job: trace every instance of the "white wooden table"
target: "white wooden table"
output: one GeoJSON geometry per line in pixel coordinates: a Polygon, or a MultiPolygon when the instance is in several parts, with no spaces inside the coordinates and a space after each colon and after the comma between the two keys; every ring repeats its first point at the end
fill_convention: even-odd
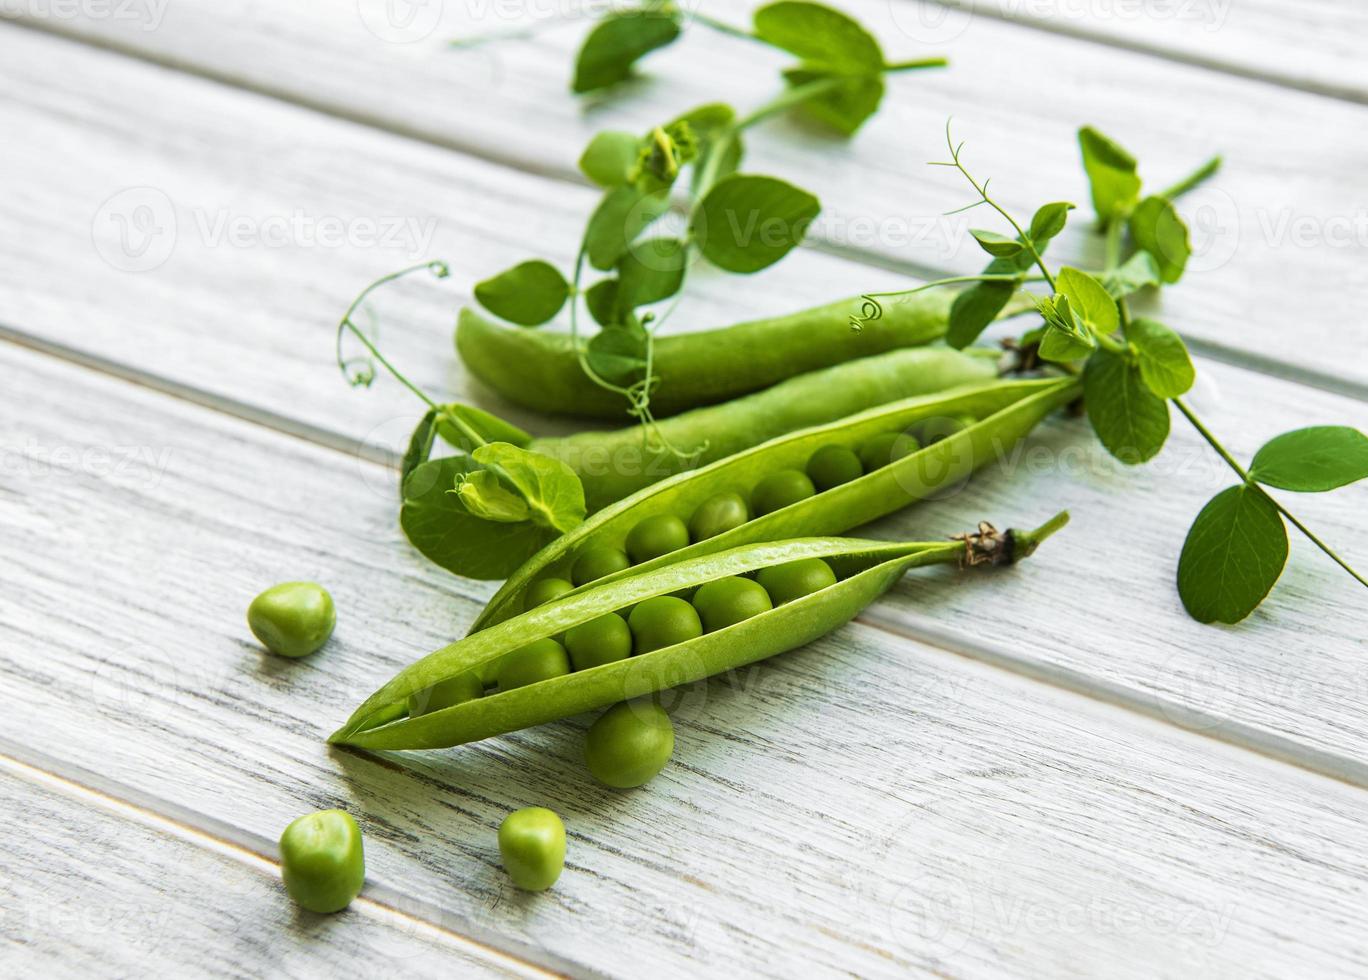
{"type": "MultiPolygon", "coordinates": [[[[1038,518],[1066,505],[1076,520],[1028,569],[972,581],[948,575],[909,579],[853,626],[693,696],[680,717],[677,758],[648,789],[623,795],[593,785],[577,763],[582,719],[446,752],[377,756],[327,750],[322,739],[363,695],[416,655],[462,632],[493,587],[439,573],[410,551],[395,528],[393,459],[417,413],[395,384],[351,392],[330,361],[335,318],[362,283],[411,261],[445,256],[455,275],[385,295],[387,351],[431,391],[504,409],[470,386],[450,348],[452,314],[477,279],[533,254],[568,260],[593,194],[573,173],[579,147],[599,127],[641,128],[701,100],[768,98],[777,61],[739,42],[699,35],[649,60],[651,80],[618,101],[578,103],[565,90],[577,26],[495,49],[453,54],[443,43],[501,7],[437,2],[406,30],[387,21],[385,0],[139,0],[130,4],[0,3],[0,399],[0,809],[9,833],[0,868],[0,973],[6,976],[579,974],[1361,976],[1368,970],[1368,653],[1365,593],[1299,539],[1274,598],[1238,629],[1199,627],[1183,615],[1171,582],[1187,522],[1226,475],[1178,420],[1164,455],[1137,471],[1111,465],[1079,421],[1053,421],[1033,440],[1051,460],[877,525],[880,537],[1038,518]],[[350,911],[327,919],[294,912],[279,886],[274,840],[291,817],[325,805],[349,808],[366,830],[369,884],[350,911]],[[266,583],[295,576],[326,582],[341,609],[337,636],[318,657],[288,663],[261,654],[242,623],[245,604],[266,583]],[[571,833],[566,874],[551,893],[514,892],[498,867],[494,830],[509,809],[536,803],[559,810],[571,833]],[[134,258],[115,249],[119,221],[149,215],[149,250],[134,258]],[[367,221],[402,231],[376,242],[367,221]]],[[[1245,457],[1274,432],[1323,421],[1368,426],[1368,244],[1361,235],[1368,150],[1368,11],[1352,0],[1204,0],[1123,4],[842,0],[901,54],[946,51],[952,70],[897,78],[881,113],[849,146],[776,122],[751,139],[753,166],[818,190],[830,217],[805,249],[756,278],[700,277],[678,320],[704,326],[979,265],[975,249],[936,232],[937,215],[964,196],[946,173],[928,169],[949,114],[1010,207],[1086,195],[1071,133],[1088,122],[1123,140],[1161,184],[1218,150],[1228,167],[1200,197],[1204,249],[1161,309],[1200,355],[1200,408],[1245,457]],[[886,221],[868,241],[841,234],[842,219],[886,221]]],[[[1367,488],[1297,500],[1299,512],[1361,567],[1368,564],[1367,488]]],[[[741,20],[746,8],[708,2],[711,14],[741,20]]],[[[1086,247],[1071,233],[1056,248],[1064,258],[1086,247]]]]}

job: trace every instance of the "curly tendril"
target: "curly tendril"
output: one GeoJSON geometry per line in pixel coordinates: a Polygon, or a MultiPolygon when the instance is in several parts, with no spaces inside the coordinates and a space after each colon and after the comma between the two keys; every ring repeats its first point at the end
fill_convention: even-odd
{"type": "Polygon", "coordinates": [[[386,360],[369,336],[352,319],[371,293],[380,287],[416,272],[427,271],[440,280],[450,276],[450,266],[440,259],[405,268],[381,277],[365,287],[352,302],[338,324],[335,345],[336,362],[348,384],[353,387],[369,387],[375,380],[378,363],[431,408],[436,409],[435,403],[386,360]],[[349,331],[365,346],[367,353],[346,357],[343,350],[344,334],[349,331]]]}
{"type": "Polygon", "coordinates": [[[858,314],[852,314],[849,319],[849,324],[852,331],[857,333],[862,331],[866,325],[879,319],[883,316],[883,309],[881,304],[876,300],[872,294],[865,294],[860,297],[860,310],[858,314]]]}

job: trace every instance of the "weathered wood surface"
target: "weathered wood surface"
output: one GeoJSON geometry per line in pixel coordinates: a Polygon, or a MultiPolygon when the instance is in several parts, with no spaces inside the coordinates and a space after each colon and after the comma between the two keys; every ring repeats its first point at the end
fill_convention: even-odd
{"type": "MultiPolygon", "coordinates": [[[[366,829],[370,883],[398,913],[572,972],[679,975],[722,969],[771,974],[1175,975],[1240,973],[1253,962],[1267,975],[1352,974],[1368,968],[1359,790],[861,624],[731,678],[681,693],[676,762],[646,790],[619,794],[594,785],[578,762],[582,718],[451,751],[374,756],[327,750],[321,738],[362,694],[418,651],[462,629],[485,593],[428,568],[398,542],[386,469],[31,352],[0,346],[7,385],[0,434],[8,456],[0,488],[6,559],[0,566],[0,742],[50,771],[96,772],[97,787],[258,852],[294,814],[322,806],[349,806],[366,829]],[[336,637],[314,658],[289,662],[261,654],[242,623],[242,607],[263,580],[314,576],[330,586],[342,612],[336,637]],[[534,898],[513,893],[497,866],[493,830],[507,810],[532,802],[557,808],[572,831],[567,871],[553,892],[534,898]]],[[[1044,548],[1031,566],[993,576],[1007,595],[1069,558],[1044,548]]],[[[1033,626],[1005,621],[996,634],[1003,643],[1031,645],[1033,626]]],[[[902,587],[905,596],[944,588],[935,574],[902,587]]],[[[188,867],[149,840],[130,851],[188,867]]],[[[262,925],[262,944],[278,951],[280,939],[262,925]]]]}
{"type": "MultiPolygon", "coordinates": [[[[912,73],[895,79],[883,111],[848,145],[802,127],[778,122],[750,139],[750,168],[785,176],[818,192],[826,207],[811,236],[813,245],[915,275],[977,270],[983,256],[965,233],[972,218],[942,214],[972,199],[955,174],[922,165],[945,156],[943,125],[952,116],[979,178],[991,177],[1002,202],[1021,214],[1048,200],[1088,199],[1073,132],[1084,123],[1100,126],[1136,152],[1149,188],[1164,187],[1218,151],[1229,161],[1220,179],[1181,202],[1198,247],[1188,279],[1154,307],[1198,346],[1227,360],[1365,397],[1368,373],[1361,332],[1344,328],[1358,318],[1356,295],[1368,281],[1368,247],[1356,175],[1368,146],[1362,106],[978,17],[944,46],[923,45],[899,26],[907,4],[861,0],[848,6],[871,25],[898,57],[944,48],[955,59],[952,71],[912,73]]],[[[497,7],[428,4],[443,17],[417,39],[389,24],[385,0],[362,0],[360,7],[323,3],[264,8],[254,4],[179,3],[155,23],[116,18],[43,20],[39,26],[99,39],[145,56],[534,173],[576,178],[573,163],[592,132],[608,126],[642,129],[700,102],[729,99],[744,107],[758,105],[775,93],[780,56],[702,29],[648,60],[649,78],[622,98],[578,103],[566,90],[570,58],[585,28],[571,23],[527,41],[457,53],[446,48],[446,38],[518,25],[497,7]]],[[[432,156],[409,152],[394,172],[373,165],[373,135],[364,150],[338,147],[325,159],[351,159],[358,200],[385,214],[414,214],[404,195],[433,203],[448,197],[429,188],[432,156]]],[[[572,253],[589,206],[557,188],[520,196],[535,203],[526,219],[506,207],[479,210],[502,229],[555,229],[537,251],[572,253]],[[553,214],[576,216],[561,227],[553,214]]],[[[102,91],[112,68],[82,57],[84,63],[47,81],[44,68],[11,61],[18,91],[70,87],[67,111],[78,111],[91,87],[84,71],[99,70],[102,91]]],[[[173,127],[234,129],[232,157],[246,153],[256,128],[276,115],[248,101],[250,120],[212,114],[173,127]]],[[[1099,251],[1081,216],[1053,249],[1059,261],[1097,262],[1099,251]]],[[[172,113],[179,98],[199,106],[200,91],[180,83],[173,91],[117,100],[139,112],[172,113]]],[[[501,268],[490,252],[468,249],[453,254],[474,278],[501,268]]],[[[745,7],[704,5],[717,16],[741,21],[745,7]]],[[[299,139],[288,142],[292,174],[305,152],[299,139]]],[[[146,118],[132,127],[144,135],[158,125],[146,118]]],[[[174,201],[182,181],[162,182],[174,201]]],[[[450,164],[437,172],[452,183],[450,164]]],[[[461,169],[462,182],[479,172],[461,169]]]]}

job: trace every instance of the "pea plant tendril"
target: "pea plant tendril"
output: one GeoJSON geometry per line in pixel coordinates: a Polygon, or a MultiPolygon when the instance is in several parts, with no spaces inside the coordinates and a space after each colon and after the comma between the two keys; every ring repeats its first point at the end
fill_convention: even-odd
{"type": "MultiPolygon", "coordinates": [[[[1064,229],[1072,203],[1056,202],[1040,206],[1026,229],[991,196],[988,180],[980,183],[968,169],[946,123],[950,160],[932,164],[956,169],[979,195],[965,210],[986,206],[1002,217],[1016,233],[1013,237],[976,229],[969,232],[992,259],[982,275],[954,277],[918,287],[970,282],[953,305],[947,341],[960,348],[976,339],[1014,294],[1028,282],[1045,282],[1050,294],[1030,296],[1043,322],[1012,344],[1053,368],[1081,376],[1088,416],[1095,434],[1113,456],[1129,466],[1147,461],[1158,453],[1169,436],[1171,403],[1239,479],[1211,499],[1192,523],[1177,564],[1177,588],[1186,610],[1200,622],[1238,623],[1257,608],[1280,578],[1289,552],[1285,520],[1364,587],[1368,581],[1268,492],[1268,488],[1299,492],[1325,492],[1368,478],[1368,436],[1349,426],[1320,425],[1287,432],[1268,441],[1243,467],[1183,398],[1195,382],[1195,369],[1181,336],[1157,320],[1132,315],[1128,298],[1138,291],[1178,282],[1192,253],[1188,232],[1172,201],[1219,172],[1218,156],[1160,193],[1143,198],[1135,157],[1092,127],[1079,131],[1079,141],[1104,244],[1104,269],[1088,271],[1067,266],[1052,271],[1044,257],[1049,241],[1064,229]]],[[[858,330],[879,319],[881,301],[916,291],[865,294],[850,326],[858,330]]]]}

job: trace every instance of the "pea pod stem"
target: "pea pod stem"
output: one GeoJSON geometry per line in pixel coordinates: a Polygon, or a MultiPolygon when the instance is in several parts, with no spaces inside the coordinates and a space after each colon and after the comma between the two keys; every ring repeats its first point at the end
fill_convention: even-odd
{"type": "Polygon", "coordinates": [[[328,741],[374,749],[438,748],[460,744],[551,721],[696,681],[802,646],[851,620],[913,568],[958,563],[966,567],[1006,564],[1025,558],[1068,520],[1062,513],[1034,531],[1000,533],[985,523],[977,531],[942,542],[878,543],[860,539],[812,538],[747,545],[634,575],[537,608],[436,650],[401,672],[367,699],[328,741]],[[667,595],[712,581],[806,558],[822,558],[838,571],[837,583],[727,627],[672,646],[494,694],[412,718],[383,721],[394,716],[393,705],[444,680],[470,672],[480,672],[513,650],[655,596],[667,595]]]}

